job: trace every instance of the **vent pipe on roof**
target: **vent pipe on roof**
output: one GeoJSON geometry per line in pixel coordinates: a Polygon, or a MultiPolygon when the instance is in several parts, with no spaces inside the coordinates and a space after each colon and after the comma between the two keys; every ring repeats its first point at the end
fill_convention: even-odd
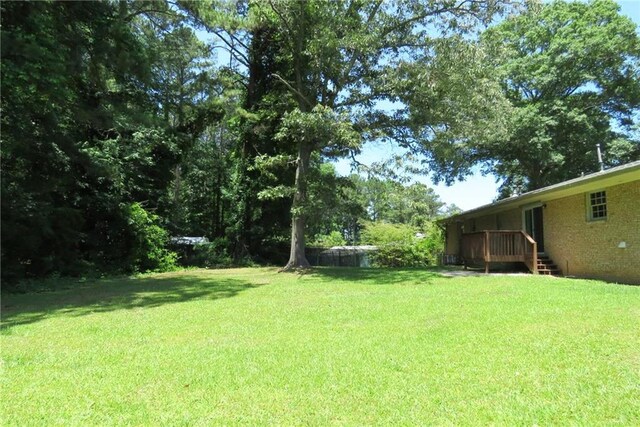
{"type": "Polygon", "coordinates": [[[600,166],[600,171],[604,171],[604,164],[602,159],[602,155],[601,150],[599,142],[597,145],[596,143],[597,151],[598,162],[600,166]]]}

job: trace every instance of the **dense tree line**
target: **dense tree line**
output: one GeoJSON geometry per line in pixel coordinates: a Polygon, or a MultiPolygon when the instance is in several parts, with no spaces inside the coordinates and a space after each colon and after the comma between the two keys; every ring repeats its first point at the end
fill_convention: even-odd
{"type": "Polygon", "coordinates": [[[522,8],[508,0],[344,1],[307,0],[138,2],[125,0],[97,2],[2,2],[2,278],[8,282],[55,273],[72,275],[109,271],[140,271],[171,268],[176,256],[167,247],[169,236],[194,235],[208,237],[227,262],[280,261],[272,256],[290,245],[288,268],[306,266],[305,241],[326,242],[337,236],[347,243],[360,243],[366,223],[403,224],[415,231],[433,230],[432,222],[445,208],[431,189],[422,184],[405,184],[378,176],[371,168],[349,177],[337,176],[330,160],[358,153],[364,141],[396,141],[421,162],[415,171],[435,171],[437,180],[451,181],[466,175],[478,162],[504,179],[503,194],[528,190],[595,170],[594,143],[601,142],[611,165],[639,158],[636,117],[640,103],[639,44],[636,27],[609,0],[596,0],[586,4],[558,2],[522,8]],[[507,11],[511,15],[482,33],[485,26],[507,11]]]}
{"type": "Polygon", "coordinates": [[[163,245],[174,199],[167,191],[181,163],[210,124],[219,121],[223,112],[214,88],[216,78],[208,68],[209,53],[180,18],[163,2],[2,2],[2,275],[6,279],[45,275],[49,273],[76,274],[87,270],[119,268],[143,270],[172,263],[170,253],[161,250],[154,252],[154,245],[163,245]]]}

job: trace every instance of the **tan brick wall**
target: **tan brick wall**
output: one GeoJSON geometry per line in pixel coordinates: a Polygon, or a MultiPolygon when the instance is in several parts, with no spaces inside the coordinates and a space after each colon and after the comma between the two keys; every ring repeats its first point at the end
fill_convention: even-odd
{"type": "Polygon", "coordinates": [[[607,197],[607,219],[603,221],[587,221],[587,197],[585,193],[547,202],[543,213],[544,227],[545,251],[559,267],[565,275],[598,278],[636,284],[640,284],[640,181],[605,188],[607,197]],[[617,246],[622,241],[626,242],[626,249],[621,249],[617,246]]]}

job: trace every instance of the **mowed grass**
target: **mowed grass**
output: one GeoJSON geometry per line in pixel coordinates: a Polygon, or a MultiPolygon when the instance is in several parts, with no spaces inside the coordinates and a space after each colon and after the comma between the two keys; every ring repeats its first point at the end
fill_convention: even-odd
{"type": "Polygon", "coordinates": [[[52,292],[4,296],[2,303],[2,425],[270,425],[457,424],[539,425],[562,424],[595,425],[640,425],[640,288],[600,282],[529,276],[445,277],[428,270],[321,269],[306,275],[276,273],[275,269],[194,270],[128,279],[102,280],[52,292]]]}

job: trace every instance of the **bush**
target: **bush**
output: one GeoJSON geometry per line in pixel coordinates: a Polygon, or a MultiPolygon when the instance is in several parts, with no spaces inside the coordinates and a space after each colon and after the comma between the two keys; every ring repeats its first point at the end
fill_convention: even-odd
{"type": "Polygon", "coordinates": [[[343,236],[340,232],[336,231],[332,231],[331,233],[322,235],[316,235],[312,241],[307,246],[314,247],[328,248],[336,246],[343,246],[347,244],[347,243],[343,236]]]}
{"type": "Polygon", "coordinates": [[[223,238],[219,238],[212,241],[213,242],[199,244],[194,247],[194,253],[193,262],[196,266],[213,268],[216,267],[229,267],[233,265],[233,260],[228,251],[228,244],[227,240],[223,238]]]}
{"type": "Polygon", "coordinates": [[[422,230],[418,230],[408,225],[381,223],[367,223],[362,233],[362,239],[363,243],[377,246],[378,250],[371,255],[373,264],[380,267],[422,267],[436,264],[442,247],[442,232],[433,224],[427,224],[422,230]]]}
{"type": "Polygon", "coordinates": [[[176,268],[177,254],[167,249],[167,245],[169,241],[168,233],[159,224],[159,216],[148,213],[138,202],[125,206],[125,215],[131,239],[129,258],[129,265],[132,270],[137,272],[160,271],[169,271],[176,268]]]}

